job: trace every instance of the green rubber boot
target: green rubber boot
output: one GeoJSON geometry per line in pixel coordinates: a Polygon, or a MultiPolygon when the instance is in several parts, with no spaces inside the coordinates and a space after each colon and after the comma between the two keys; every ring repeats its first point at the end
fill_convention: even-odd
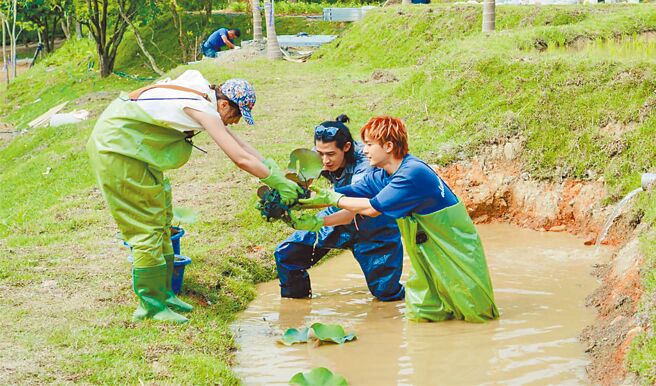
{"type": "Polygon", "coordinates": [[[166,295],[166,304],[171,308],[176,311],[181,312],[189,312],[193,310],[193,306],[183,301],[176,296],[172,289],[172,278],[174,267],[174,256],[172,255],[165,256],[167,268],[166,295]]]}
{"type": "Polygon", "coordinates": [[[133,288],[140,301],[140,303],[133,315],[133,320],[151,319],[181,324],[188,322],[187,318],[171,310],[166,304],[166,283],[167,265],[144,268],[133,268],[133,288]]]}

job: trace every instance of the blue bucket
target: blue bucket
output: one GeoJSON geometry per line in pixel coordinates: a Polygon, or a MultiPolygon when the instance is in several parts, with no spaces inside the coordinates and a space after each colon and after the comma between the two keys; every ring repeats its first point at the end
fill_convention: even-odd
{"type": "Polygon", "coordinates": [[[184,236],[185,232],[183,228],[173,226],[171,227],[172,229],[171,240],[174,252],[175,255],[179,255],[181,254],[180,247],[180,239],[184,236]],[[174,234],[173,235],[173,230],[175,230],[179,233],[174,234]]]}
{"type": "Polygon", "coordinates": [[[182,287],[184,275],[185,267],[192,262],[191,258],[181,255],[176,254],[174,260],[174,268],[172,276],[172,289],[175,294],[179,293],[182,287]]]}
{"type": "MultiPolygon", "coordinates": [[[[181,255],[180,248],[180,241],[181,237],[183,237],[185,233],[184,229],[177,227],[172,226],[172,228],[179,232],[171,235],[171,241],[174,252],[174,255],[181,255]]],[[[130,249],[131,253],[133,248],[130,244],[123,240],[123,245],[130,249]]],[[[134,260],[132,255],[129,255],[127,259],[131,264],[134,260]]]]}

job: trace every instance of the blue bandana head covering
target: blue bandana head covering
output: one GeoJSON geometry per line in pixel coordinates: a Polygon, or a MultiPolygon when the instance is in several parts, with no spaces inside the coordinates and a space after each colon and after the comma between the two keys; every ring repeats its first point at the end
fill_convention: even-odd
{"type": "Polygon", "coordinates": [[[229,79],[221,85],[221,91],[226,97],[239,106],[242,116],[249,125],[253,125],[254,121],[252,116],[251,111],[256,101],[256,96],[253,88],[246,80],[240,79],[229,79]]]}

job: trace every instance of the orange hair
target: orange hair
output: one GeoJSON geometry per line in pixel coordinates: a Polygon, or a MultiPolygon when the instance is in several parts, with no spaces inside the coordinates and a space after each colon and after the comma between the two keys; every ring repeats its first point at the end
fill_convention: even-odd
{"type": "Polygon", "coordinates": [[[366,136],[382,145],[387,142],[391,142],[394,145],[393,154],[396,158],[403,158],[408,152],[408,139],[406,127],[401,119],[389,116],[378,116],[370,119],[361,129],[361,137],[364,141],[366,136]]]}

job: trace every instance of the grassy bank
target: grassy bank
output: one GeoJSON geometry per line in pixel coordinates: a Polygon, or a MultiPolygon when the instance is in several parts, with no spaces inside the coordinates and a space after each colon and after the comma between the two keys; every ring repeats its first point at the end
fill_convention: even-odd
{"type": "MultiPolygon", "coordinates": [[[[8,383],[78,382],[85,383],[236,383],[230,368],[234,344],[228,324],[254,295],[253,283],[275,278],[272,248],[290,230],[278,223],[264,224],[253,208],[258,181],[241,172],[202,134],[196,144],[211,151],[207,156],[195,151],[189,164],[171,173],[176,205],[196,208],[201,218],[182,240],[183,252],[195,260],[185,273],[186,298],[196,306],[190,326],[178,327],[129,322],[134,303],[125,251],[113,237],[116,230],[89,173],[84,145],[97,116],[119,90],[138,88],[142,83],[114,76],[101,80],[90,63],[95,61],[91,45],[84,42],[70,45],[37,66],[3,92],[2,120],[22,130],[26,123],[60,102],[70,100],[69,108],[87,108],[93,117],[81,125],[32,130],[0,145],[0,277],[3,333],[0,377],[8,383]]],[[[254,129],[239,124],[235,131],[282,164],[293,148],[310,145],[312,126],[344,112],[352,117],[354,131],[371,115],[386,113],[403,116],[410,128],[411,151],[431,161],[445,163],[470,157],[483,145],[517,135],[525,139],[522,167],[535,178],[556,180],[565,177],[597,179],[603,176],[612,189],[611,201],[637,186],[640,172],[656,169],[655,142],[656,77],[651,60],[541,49],[601,36],[606,37],[656,30],[656,8],[647,5],[587,7],[499,7],[499,32],[491,36],[480,35],[480,7],[444,6],[383,9],[346,30],[339,40],[321,50],[317,59],[305,64],[261,61],[222,65],[206,62],[193,66],[217,81],[231,77],[248,78],[258,90],[254,129]],[[384,70],[388,83],[371,76],[374,70],[384,70]]],[[[649,364],[656,352],[656,341],[647,330],[637,344],[630,366],[648,382],[656,377],[649,364]]],[[[166,25],[157,25],[148,37],[158,42],[157,58],[174,57],[177,42],[163,38],[166,25]]],[[[116,68],[147,72],[136,56],[136,44],[127,40],[116,68]]],[[[647,222],[654,223],[654,196],[644,196],[637,204],[647,222]]],[[[648,296],[656,292],[653,276],[646,275],[648,296]]],[[[646,234],[644,246],[654,245],[654,236],[646,234]]],[[[169,72],[173,77],[189,67],[178,67],[169,72]]],[[[653,308],[646,307],[646,317],[654,321],[653,308]]],[[[232,26],[243,22],[229,19],[232,26]]]]}

